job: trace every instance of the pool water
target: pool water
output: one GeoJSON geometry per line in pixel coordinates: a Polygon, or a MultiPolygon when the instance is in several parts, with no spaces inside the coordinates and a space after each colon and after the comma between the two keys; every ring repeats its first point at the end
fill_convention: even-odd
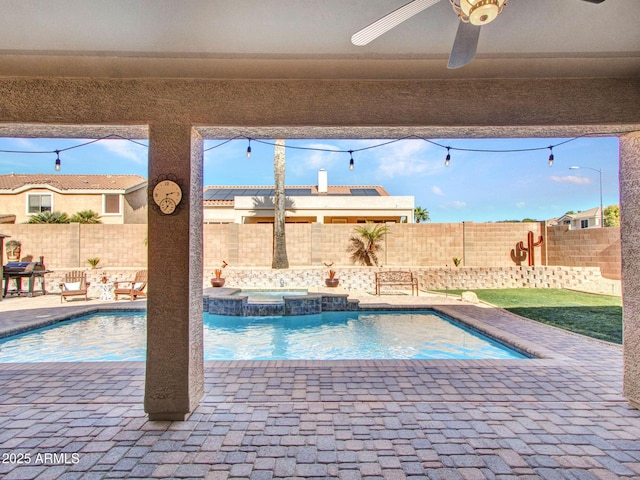
{"type": "MultiPolygon", "coordinates": [[[[317,315],[274,317],[233,317],[204,314],[204,330],[205,360],[313,359],[318,360],[357,359],[500,359],[529,358],[522,354],[434,313],[424,312],[327,312],[317,315]]],[[[90,315],[20,335],[0,340],[0,362],[30,362],[145,361],[146,337],[146,315],[139,312],[114,313],[90,315]]]]}

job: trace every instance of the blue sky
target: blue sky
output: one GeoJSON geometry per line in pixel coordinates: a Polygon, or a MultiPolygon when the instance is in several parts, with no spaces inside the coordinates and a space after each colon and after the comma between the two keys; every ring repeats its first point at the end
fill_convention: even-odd
{"type": "MultiPolygon", "coordinates": [[[[419,139],[402,140],[387,145],[358,152],[359,149],[383,143],[388,140],[286,140],[287,146],[306,147],[334,150],[354,150],[355,170],[349,171],[349,154],[286,148],[286,185],[316,185],[319,168],[327,170],[330,185],[382,185],[391,195],[414,195],[415,205],[428,209],[432,222],[491,221],[530,218],[543,220],[559,216],[570,210],[585,210],[599,205],[599,174],[587,168],[570,170],[573,165],[602,170],[603,202],[605,206],[619,203],[618,180],[618,141],[615,137],[575,139],[553,149],[555,160],[553,167],[548,167],[549,146],[561,143],[564,139],[497,139],[477,140],[461,139],[433,140],[437,143],[455,148],[477,150],[513,150],[539,148],[543,150],[525,152],[495,153],[451,150],[450,166],[444,166],[447,150],[419,139]]],[[[204,185],[273,185],[273,146],[252,141],[252,158],[246,159],[247,139],[233,141],[205,152],[204,185]]],[[[147,177],[147,148],[125,140],[107,139],[90,145],[61,152],[62,173],[136,174],[147,177]]],[[[0,173],[54,173],[55,154],[0,153],[0,173]]],[[[87,141],[60,139],[5,139],[0,139],[0,150],[37,151],[61,150],[87,141]]],[[[218,145],[221,141],[205,141],[205,148],[218,145]]]]}

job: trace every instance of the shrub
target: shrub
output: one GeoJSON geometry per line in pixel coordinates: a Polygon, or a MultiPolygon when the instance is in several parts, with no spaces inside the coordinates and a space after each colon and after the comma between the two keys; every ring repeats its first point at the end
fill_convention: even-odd
{"type": "Polygon", "coordinates": [[[349,240],[349,245],[347,250],[351,255],[351,262],[369,266],[378,265],[378,252],[383,251],[382,243],[390,228],[385,225],[368,222],[365,225],[356,227],[353,231],[358,235],[353,235],[349,240]]]}
{"type": "Polygon", "coordinates": [[[35,214],[29,217],[29,220],[25,223],[34,224],[67,224],[71,222],[67,214],[63,212],[40,212],[42,213],[35,214]]]}
{"type": "Polygon", "coordinates": [[[85,210],[75,213],[70,219],[70,223],[93,224],[98,224],[102,223],[100,219],[100,215],[96,212],[92,210],[85,210]]]}

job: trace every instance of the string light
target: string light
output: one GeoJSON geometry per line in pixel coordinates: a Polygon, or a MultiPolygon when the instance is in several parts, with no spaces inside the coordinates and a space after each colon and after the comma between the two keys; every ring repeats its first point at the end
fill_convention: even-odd
{"type": "MultiPolygon", "coordinates": [[[[512,153],[537,151],[546,149],[550,150],[548,165],[553,167],[554,156],[552,149],[581,138],[590,137],[616,136],[630,133],[633,131],[621,131],[617,132],[590,132],[558,142],[557,144],[544,147],[537,147],[518,149],[478,149],[447,146],[432,140],[416,135],[411,135],[355,149],[347,150],[289,145],[284,148],[290,149],[325,152],[330,153],[350,153],[349,169],[353,170],[354,166],[353,153],[382,147],[405,140],[417,139],[447,150],[445,165],[449,166],[451,157],[450,150],[483,153],[512,153]]],[[[131,142],[148,148],[147,144],[115,134],[112,134],[68,147],[53,150],[39,151],[11,150],[0,149],[0,153],[25,154],[49,154],[56,153],[55,170],[59,171],[61,167],[60,153],[69,150],[86,146],[106,139],[117,138],[131,142]]],[[[245,139],[249,142],[247,149],[247,158],[251,158],[251,140],[267,145],[275,146],[274,142],[261,140],[243,135],[236,135],[203,150],[205,152],[218,148],[234,140],[245,139]]]]}
{"type": "Polygon", "coordinates": [[[23,154],[56,154],[57,157],[55,163],[56,170],[60,170],[60,153],[85,146],[107,139],[113,139],[115,138],[123,140],[148,148],[147,144],[115,134],[111,134],[103,137],[97,138],[89,141],[63,148],[51,150],[12,150],[0,149],[0,153],[23,154]]]}
{"type": "MultiPolygon", "coordinates": [[[[530,152],[543,150],[552,149],[581,138],[590,137],[603,137],[616,136],[631,133],[631,131],[620,131],[616,132],[590,132],[571,138],[561,141],[554,145],[541,147],[536,147],[516,149],[483,149],[456,147],[448,146],[418,135],[411,135],[355,149],[344,150],[319,147],[312,147],[298,146],[289,144],[284,147],[290,149],[312,151],[330,153],[350,153],[350,169],[352,166],[352,153],[383,147],[400,141],[414,139],[421,140],[436,146],[447,150],[447,157],[445,161],[445,165],[450,165],[451,153],[452,150],[481,153],[509,153],[530,152]]],[[[205,152],[218,148],[234,140],[243,139],[260,143],[266,145],[273,146],[276,144],[271,141],[258,139],[241,135],[237,135],[205,149],[205,152]]],[[[552,166],[554,157],[552,152],[549,159],[549,165],[552,166]]]]}

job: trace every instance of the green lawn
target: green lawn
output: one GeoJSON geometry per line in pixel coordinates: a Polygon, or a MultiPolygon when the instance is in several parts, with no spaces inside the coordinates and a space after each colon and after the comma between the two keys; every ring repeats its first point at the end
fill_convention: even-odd
{"type": "MultiPolygon", "coordinates": [[[[620,297],[604,296],[559,289],[522,289],[499,289],[473,290],[481,300],[503,308],[521,316],[595,338],[622,344],[622,301],[620,297]]],[[[460,295],[462,290],[450,290],[449,293],[460,295]]]]}

